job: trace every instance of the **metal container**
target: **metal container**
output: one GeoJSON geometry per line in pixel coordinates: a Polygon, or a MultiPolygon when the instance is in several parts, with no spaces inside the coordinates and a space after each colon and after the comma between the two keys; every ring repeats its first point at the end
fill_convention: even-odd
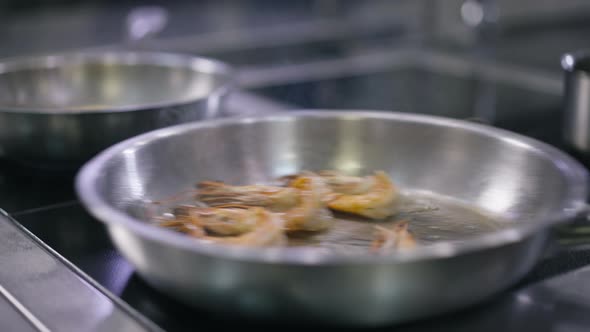
{"type": "Polygon", "coordinates": [[[285,114],[209,121],[171,127],[142,135],[111,147],[86,164],[77,176],[76,189],[83,204],[95,217],[104,222],[116,247],[136,268],[138,274],[154,287],[169,295],[196,306],[225,313],[233,312],[253,317],[286,319],[297,322],[316,322],[370,326],[415,319],[464,307],[481,301],[513,284],[536,263],[546,244],[550,226],[570,220],[584,209],[587,190],[587,171],[569,156],[545,144],[513,133],[479,124],[430,116],[385,112],[339,111],[294,111],[285,114]],[[412,250],[376,256],[364,247],[370,243],[374,222],[341,218],[335,223],[334,230],[284,248],[245,248],[206,243],[146,222],[144,211],[146,202],[163,198],[193,187],[197,181],[215,179],[233,184],[264,183],[284,174],[317,169],[337,169],[353,175],[382,169],[390,174],[408,202],[419,208],[400,208],[397,218],[406,218],[422,245],[412,250]]]}
{"type": "Polygon", "coordinates": [[[96,52],[92,53],[77,53],[18,59],[0,62],[0,156],[6,158],[37,165],[80,165],[98,152],[115,143],[141,133],[166,126],[216,117],[224,96],[229,92],[232,84],[232,72],[228,66],[217,61],[186,55],[142,52],[96,52]]]}
{"type": "Polygon", "coordinates": [[[562,56],[561,63],[564,73],[564,112],[565,116],[564,123],[564,138],[566,143],[578,153],[583,156],[590,156],[590,51],[578,51],[580,52],[569,53],[562,56]]]}

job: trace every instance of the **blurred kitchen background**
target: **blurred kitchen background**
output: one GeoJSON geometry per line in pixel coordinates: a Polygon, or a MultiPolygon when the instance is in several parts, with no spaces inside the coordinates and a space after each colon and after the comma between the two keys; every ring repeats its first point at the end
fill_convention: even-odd
{"type": "Polygon", "coordinates": [[[587,47],[590,30],[590,1],[583,0],[265,0],[132,1],[4,0],[0,2],[0,57],[6,58],[30,55],[89,50],[128,49],[187,53],[217,58],[237,66],[240,86],[248,95],[237,96],[228,107],[228,113],[244,113],[260,111],[263,107],[330,108],[390,110],[431,114],[461,118],[471,118],[516,131],[559,145],[560,134],[562,83],[560,56],[566,52],[587,47]],[[248,103],[252,95],[261,97],[258,104],[248,103]]]}
{"type": "MultiPolygon", "coordinates": [[[[224,115],[251,114],[297,108],[365,109],[422,113],[483,122],[533,137],[567,150],[563,143],[563,75],[559,60],[564,52],[590,48],[590,0],[238,0],[148,1],[0,0],[0,58],[95,50],[140,50],[185,53],[216,58],[234,65],[238,70],[239,91],[231,94],[224,115]]],[[[33,233],[134,308],[168,330],[182,330],[203,322],[207,316],[170,303],[142,283],[131,267],[112,246],[102,226],[89,216],[76,200],[70,172],[60,176],[27,171],[0,162],[0,205],[33,233]]],[[[535,302],[518,292],[494,310],[484,306],[483,320],[465,316],[477,326],[507,322],[518,328],[518,323],[533,320],[557,329],[579,321],[570,317],[587,317],[587,305],[567,298],[560,304],[558,296],[542,288],[543,301],[535,302]]],[[[528,284],[590,264],[590,252],[587,248],[549,257],[521,283],[528,284]]],[[[583,289],[583,286],[564,287],[555,282],[559,289],[583,289]]],[[[457,316],[447,320],[455,327],[457,316]]],[[[587,231],[580,242],[587,242],[587,231]]]]}

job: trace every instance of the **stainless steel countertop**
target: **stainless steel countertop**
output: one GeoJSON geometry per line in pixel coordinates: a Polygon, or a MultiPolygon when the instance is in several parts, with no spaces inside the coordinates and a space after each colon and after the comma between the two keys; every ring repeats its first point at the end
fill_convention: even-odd
{"type": "Polygon", "coordinates": [[[159,328],[109,292],[80,270],[21,226],[4,212],[0,210],[0,286],[0,331],[37,331],[41,332],[60,331],[159,331],[159,328]]]}

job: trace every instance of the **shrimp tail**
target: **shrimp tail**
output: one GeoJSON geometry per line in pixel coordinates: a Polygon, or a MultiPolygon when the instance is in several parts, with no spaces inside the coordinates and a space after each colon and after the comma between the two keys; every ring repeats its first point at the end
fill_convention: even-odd
{"type": "Polygon", "coordinates": [[[396,222],[391,228],[386,228],[377,224],[375,227],[375,237],[372,243],[371,250],[373,252],[386,252],[390,251],[410,249],[415,247],[417,243],[415,236],[409,231],[409,225],[407,220],[396,222]]]}

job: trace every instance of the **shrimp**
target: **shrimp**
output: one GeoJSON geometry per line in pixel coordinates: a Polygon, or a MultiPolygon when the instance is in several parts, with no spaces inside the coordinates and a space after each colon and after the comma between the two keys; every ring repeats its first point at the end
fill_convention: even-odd
{"type": "Polygon", "coordinates": [[[249,206],[257,206],[264,207],[272,211],[284,211],[296,206],[299,202],[299,196],[297,190],[290,188],[261,185],[234,186],[215,181],[205,181],[197,184],[198,189],[197,196],[198,200],[210,206],[222,206],[228,204],[237,204],[249,206]]]}
{"type": "Polygon", "coordinates": [[[201,182],[199,186],[200,190],[198,199],[211,206],[222,207],[237,204],[245,206],[254,206],[263,207],[273,212],[279,213],[287,231],[318,231],[323,230],[331,226],[333,221],[333,216],[326,206],[327,202],[324,198],[330,191],[321,178],[311,173],[302,173],[302,175],[292,180],[287,187],[278,187],[261,185],[241,186],[233,186],[224,184],[220,182],[201,182]]]}
{"type": "Polygon", "coordinates": [[[228,245],[236,245],[256,247],[271,246],[283,246],[287,244],[287,239],[283,229],[283,224],[280,217],[276,214],[257,207],[250,210],[253,210],[256,216],[256,226],[250,231],[237,236],[221,237],[217,237],[207,236],[202,239],[228,245]]]}
{"type": "Polygon", "coordinates": [[[209,233],[221,236],[231,236],[238,235],[252,231],[256,225],[256,218],[258,217],[256,211],[238,207],[232,208],[217,208],[188,206],[184,205],[175,208],[173,213],[176,217],[185,223],[191,224],[204,230],[209,233]]]}
{"type": "Polygon", "coordinates": [[[204,208],[208,211],[196,211],[204,209],[192,207],[188,209],[184,206],[176,219],[162,223],[163,226],[172,227],[204,241],[232,245],[237,245],[258,247],[267,246],[282,246],[286,244],[286,236],[283,230],[283,223],[278,215],[259,207],[249,208],[204,208]]]}
{"type": "Polygon", "coordinates": [[[180,219],[174,219],[170,220],[163,220],[158,224],[162,227],[170,228],[175,230],[197,238],[202,237],[206,235],[205,230],[202,228],[192,224],[186,220],[180,219]]]}
{"type": "Polygon", "coordinates": [[[373,175],[365,177],[352,177],[341,175],[335,172],[321,172],[319,173],[327,182],[333,192],[329,200],[328,207],[334,210],[344,212],[350,213],[373,219],[382,219],[390,216],[394,214],[394,204],[398,197],[398,191],[387,174],[382,171],[377,171],[373,175]]]}
{"type": "Polygon", "coordinates": [[[323,197],[329,191],[322,178],[308,174],[306,175],[295,178],[289,183],[290,188],[295,188],[299,190],[300,204],[293,208],[282,213],[282,217],[285,223],[285,229],[288,231],[317,231],[324,230],[332,226],[334,219],[331,212],[326,208],[326,202],[323,197]]]}
{"type": "Polygon", "coordinates": [[[392,250],[398,250],[411,249],[415,247],[417,243],[416,239],[408,230],[408,221],[400,221],[392,226],[390,229],[380,226],[375,226],[376,230],[376,234],[372,246],[372,250],[375,252],[386,252],[392,250]]]}
{"type": "Polygon", "coordinates": [[[337,171],[321,171],[317,174],[322,177],[333,192],[346,195],[354,195],[363,194],[371,190],[375,183],[375,178],[370,176],[366,177],[347,176],[337,171]]]}

